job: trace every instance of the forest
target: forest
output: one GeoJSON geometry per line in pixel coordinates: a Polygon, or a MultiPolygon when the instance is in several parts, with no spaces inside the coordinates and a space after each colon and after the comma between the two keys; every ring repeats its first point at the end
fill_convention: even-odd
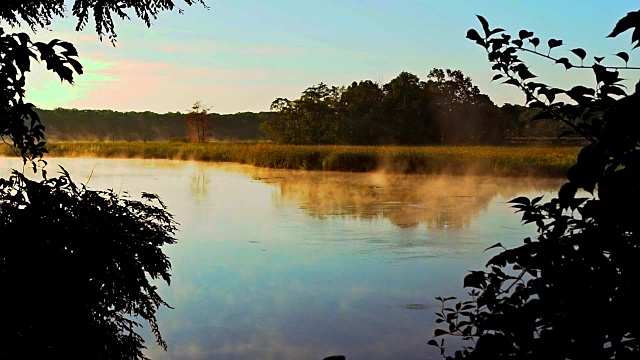
{"type": "MultiPolygon", "coordinates": [[[[86,110],[57,108],[51,110],[41,109],[37,110],[42,119],[46,124],[46,138],[51,141],[164,141],[168,140],[187,141],[188,128],[185,122],[186,113],[179,112],[160,114],[148,111],[142,112],[122,112],[111,110],[86,110]]],[[[213,140],[260,140],[265,138],[259,131],[259,124],[274,117],[274,112],[243,112],[229,115],[210,114],[213,130],[213,140]]]]}
{"type": "MultiPolygon", "coordinates": [[[[459,70],[432,69],[425,82],[415,75],[404,71],[384,85],[367,80],[355,81],[349,86],[332,86],[322,83],[306,88],[298,99],[279,98],[273,101],[270,112],[242,112],[234,114],[208,114],[211,125],[212,141],[268,140],[283,144],[402,145],[445,144],[449,145],[570,142],[572,139],[558,139],[557,135],[566,130],[561,123],[542,118],[537,119],[540,109],[510,104],[498,106],[459,70]]],[[[111,110],[85,110],[56,108],[52,110],[38,109],[39,114],[46,126],[47,141],[187,141],[188,128],[185,122],[186,113],[174,112],[162,114],[151,112],[122,112],[111,110]]]]}

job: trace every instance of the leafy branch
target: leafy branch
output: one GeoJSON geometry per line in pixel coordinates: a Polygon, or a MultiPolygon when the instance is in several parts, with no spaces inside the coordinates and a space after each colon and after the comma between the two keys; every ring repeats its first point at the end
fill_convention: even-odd
{"type": "MultiPolygon", "coordinates": [[[[473,346],[465,346],[449,357],[445,353],[444,339],[428,341],[447,359],[631,359],[640,356],[640,315],[628,309],[636,303],[635,295],[640,289],[637,259],[640,255],[640,225],[634,212],[628,209],[640,203],[640,97],[640,82],[636,85],[635,93],[628,95],[620,83],[619,68],[600,65],[601,57],[591,67],[597,80],[594,88],[575,86],[569,90],[555,88],[530,80],[536,77],[518,56],[527,38],[535,50],[524,50],[565,65],[567,69],[576,67],[565,58],[551,58],[551,49],[562,45],[562,40],[550,39],[547,55],[537,51],[540,41],[532,32],[521,30],[515,41],[501,29],[490,29],[487,21],[478,15],[485,36],[481,37],[475,29],[468,30],[467,37],[485,48],[493,70],[499,71],[492,80],[506,78],[505,83],[515,86],[525,93],[528,106],[543,109],[533,120],[544,118],[561,121],[590,142],[577,156],[576,163],[567,170],[567,182],[559,188],[557,196],[543,203],[541,198],[518,197],[509,201],[517,213],[522,213],[522,222],[536,224],[538,237],[524,239],[522,245],[509,249],[496,245],[504,250],[491,258],[485,271],[473,271],[464,278],[464,286],[475,291],[471,300],[445,306],[452,298],[436,298],[444,303],[436,321],[446,326],[434,331],[434,338],[451,336],[473,341],[473,346]],[[560,93],[569,97],[574,103],[566,104],[555,100],[560,93]],[[590,197],[576,197],[580,190],[590,193],[590,197]]],[[[632,42],[640,42],[640,15],[640,11],[629,13],[618,22],[609,38],[633,28],[632,42]]],[[[582,48],[571,51],[583,61],[587,54],[582,48]]],[[[616,55],[628,63],[628,54],[621,52],[616,55]]]]}

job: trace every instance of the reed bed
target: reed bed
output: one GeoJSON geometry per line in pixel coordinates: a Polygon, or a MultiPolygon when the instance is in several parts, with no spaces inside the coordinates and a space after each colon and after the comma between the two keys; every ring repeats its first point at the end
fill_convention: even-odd
{"type": "MultiPolygon", "coordinates": [[[[220,142],[199,144],[193,143],[151,142],[75,142],[71,143],[48,143],[49,156],[65,157],[142,158],[192,160],[214,162],[232,162],[272,168],[363,172],[376,171],[395,173],[448,174],[474,174],[478,175],[560,177],[565,176],[567,168],[573,164],[581,147],[569,146],[565,147],[485,146],[349,146],[327,145],[282,145],[266,143],[250,143],[220,142]]],[[[12,155],[10,149],[3,147],[2,154],[6,156],[12,155]]]]}

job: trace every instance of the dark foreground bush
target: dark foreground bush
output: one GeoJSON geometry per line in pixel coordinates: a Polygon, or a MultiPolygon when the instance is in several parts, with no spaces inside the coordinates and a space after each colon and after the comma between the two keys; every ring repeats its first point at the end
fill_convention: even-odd
{"type": "MultiPolygon", "coordinates": [[[[562,45],[562,40],[548,39],[548,51],[541,53],[536,50],[541,41],[530,31],[520,29],[517,40],[499,28],[490,29],[487,20],[478,15],[484,36],[474,29],[469,30],[467,36],[487,50],[489,60],[498,72],[493,79],[506,78],[505,83],[516,86],[526,94],[528,106],[541,108],[551,118],[563,123],[588,142],[579,153],[574,165],[567,169],[567,181],[552,199],[519,197],[509,201],[522,215],[523,222],[536,224],[538,235],[534,238],[526,237],[521,245],[509,249],[498,243],[490,247],[502,250],[487,262],[487,270],[473,271],[464,278],[464,286],[470,289],[470,300],[452,302],[455,298],[438,298],[443,304],[436,321],[442,324],[428,343],[439,348],[446,359],[502,360],[573,359],[623,360],[640,358],[640,313],[636,310],[640,288],[640,225],[637,214],[640,190],[640,81],[628,95],[618,69],[640,69],[607,67],[599,63],[604,58],[594,57],[596,62],[590,67],[570,63],[566,57],[558,58],[551,50],[562,45]],[[551,87],[538,81],[518,56],[524,49],[562,64],[567,68],[591,68],[597,85],[593,88],[577,85],[568,90],[551,87]],[[446,354],[445,338],[456,337],[466,341],[464,347],[450,355],[446,354]],[[555,99],[558,94],[566,95],[573,102],[565,103],[555,99]],[[524,48],[524,40],[529,38],[533,49],[524,48]]],[[[640,11],[629,13],[618,22],[609,37],[614,37],[627,30],[634,29],[631,43],[640,41],[640,11]]],[[[580,47],[569,50],[582,61],[588,53],[580,47]]],[[[628,62],[629,54],[621,52],[616,55],[628,62]]]]}
{"type": "Polygon", "coordinates": [[[168,306],[160,297],[151,281],[162,277],[168,284],[170,263],[159,247],[174,243],[175,222],[156,195],[143,193],[144,202],[133,200],[110,191],[93,191],[72,182],[68,173],[63,169],[62,176],[33,182],[17,171],[8,179],[0,179],[0,233],[3,237],[0,254],[0,283],[2,287],[0,307],[4,312],[2,324],[2,344],[0,348],[0,359],[143,359],[144,340],[135,330],[142,325],[136,319],[143,319],[149,323],[159,345],[167,348],[158,330],[155,314],[159,306],[168,306]],[[159,207],[147,203],[154,200],[159,202],[159,207]]]}

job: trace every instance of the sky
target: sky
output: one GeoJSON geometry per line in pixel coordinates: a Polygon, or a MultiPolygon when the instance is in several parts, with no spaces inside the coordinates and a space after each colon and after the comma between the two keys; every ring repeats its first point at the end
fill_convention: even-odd
{"type": "MultiPolygon", "coordinates": [[[[639,10],[640,4],[627,0],[593,1],[450,0],[444,1],[416,0],[332,0],[318,1],[282,0],[206,0],[208,11],[199,5],[189,7],[180,0],[175,2],[184,12],[164,12],[149,29],[138,18],[116,22],[117,42],[115,46],[106,40],[100,41],[91,23],[81,32],[75,32],[75,18],[56,18],[50,28],[33,33],[27,28],[19,29],[31,34],[35,40],[63,39],[71,42],[77,47],[85,72],[76,78],[74,86],[63,83],[43,66],[34,66],[27,78],[27,100],[42,108],[110,109],[119,111],[186,112],[196,100],[211,107],[212,112],[224,114],[265,111],[276,98],[297,99],[305,89],[321,82],[339,86],[366,79],[385,84],[405,70],[425,81],[431,68],[459,69],[499,106],[505,103],[523,104],[524,96],[513,86],[490,81],[493,74],[484,49],[464,37],[469,28],[481,29],[476,14],[484,16],[492,28],[499,27],[516,36],[520,29],[532,30],[542,41],[541,48],[549,38],[563,39],[564,45],[551,53],[580,62],[569,50],[579,46],[587,51],[586,66],[593,63],[593,56],[605,56],[604,64],[623,66],[624,62],[611,54],[626,50],[631,56],[629,66],[636,65],[640,48],[632,52],[631,33],[627,31],[614,39],[606,38],[618,20],[629,12],[639,10]]],[[[540,76],[538,80],[557,87],[568,88],[578,83],[588,86],[594,86],[592,70],[566,69],[561,65],[531,56],[523,55],[531,71],[540,76]]],[[[640,74],[628,70],[621,75],[629,80],[627,86],[633,87],[640,74]]]]}

